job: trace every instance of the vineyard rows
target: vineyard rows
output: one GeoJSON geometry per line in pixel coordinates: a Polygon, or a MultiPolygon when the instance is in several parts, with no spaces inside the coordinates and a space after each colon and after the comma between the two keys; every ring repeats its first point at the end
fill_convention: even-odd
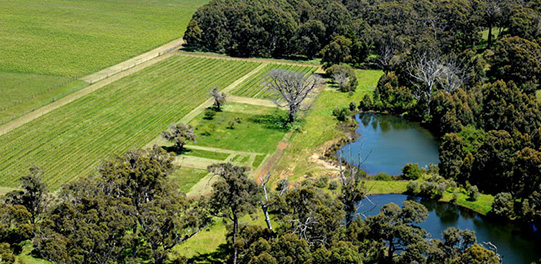
{"type": "Polygon", "coordinates": [[[257,67],[259,63],[252,62],[175,56],[105,87],[74,102],[49,113],[0,137],[0,170],[2,174],[0,178],[0,185],[14,187],[19,184],[17,179],[26,173],[30,166],[36,165],[44,169],[46,174],[45,181],[54,189],[74,178],[91,174],[102,159],[114,153],[119,154],[131,149],[141,147],[156,137],[172,123],[179,120],[190,111],[209,98],[209,90],[214,86],[225,87],[257,67]]]}
{"type": "Polygon", "coordinates": [[[239,85],[236,89],[232,91],[232,95],[246,97],[262,99],[271,99],[272,95],[267,92],[264,87],[264,82],[268,72],[275,69],[282,69],[299,72],[304,72],[310,74],[314,73],[317,69],[317,67],[311,66],[285,65],[286,64],[269,64],[262,69],[256,74],[247,79],[239,85]]]}

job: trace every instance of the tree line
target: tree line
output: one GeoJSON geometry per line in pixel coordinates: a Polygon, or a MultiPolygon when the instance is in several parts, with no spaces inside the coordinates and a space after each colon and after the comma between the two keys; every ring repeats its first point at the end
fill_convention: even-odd
{"type": "Polygon", "coordinates": [[[400,59],[395,56],[415,50],[437,50],[442,53],[457,52],[474,48],[482,42],[482,30],[488,30],[487,45],[490,49],[495,41],[510,36],[515,36],[532,41],[538,41],[541,33],[539,26],[540,18],[539,11],[541,6],[537,0],[430,0],[416,1],[378,0],[374,1],[358,0],[332,0],[302,1],[282,0],[278,1],[242,0],[214,0],[199,9],[193,16],[186,30],[184,37],[189,47],[199,50],[226,53],[234,56],[281,57],[306,58],[322,57],[322,62],[329,66],[343,62],[359,65],[367,61],[369,54],[378,54],[371,62],[387,70],[400,59]],[[496,39],[492,36],[497,33],[496,39]]]}
{"type": "Polygon", "coordinates": [[[260,178],[258,182],[247,176],[247,168],[225,163],[210,165],[208,169],[215,179],[211,196],[190,200],[169,177],[173,169],[174,154],[155,146],[149,149],[133,150],[103,161],[96,175],[82,178],[62,186],[59,192],[52,194],[42,180],[44,172],[36,167],[31,168],[28,175],[21,177],[21,188],[2,197],[0,211],[0,259],[6,263],[13,263],[27,241],[32,241],[34,256],[58,263],[197,263],[204,260],[219,263],[463,263],[478,261],[485,263],[500,263],[500,256],[477,243],[475,235],[472,231],[449,228],[443,232],[443,240],[429,238],[426,231],[417,225],[429,215],[426,207],[414,201],[406,201],[401,207],[395,204],[385,205],[377,215],[365,218],[359,217],[359,201],[365,197],[365,187],[361,180],[363,173],[355,167],[341,167],[338,181],[331,184],[321,179],[309,178],[292,186],[287,180],[281,180],[275,189],[268,185],[270,175],[260,178]],[[227,240],[216,252],[187,259],[173,249],[221,219],[227,223],[227,240]],[[247,224],[240,219],[247,214],[252,217],[263,216],[268,226],[247,224]]]}

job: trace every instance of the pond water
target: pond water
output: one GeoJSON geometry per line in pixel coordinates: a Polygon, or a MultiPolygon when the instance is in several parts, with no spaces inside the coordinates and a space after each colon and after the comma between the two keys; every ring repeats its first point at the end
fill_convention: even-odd
{"type": "Polygon", "coordinates": [[[337,154],[342,156],[342,159],[351,164],[357,165],[359,162],[359,154],[361,161],[361,167],[369,175],[375,175],[379,172],[383,172],[391,175],[399,175],[403,166],[408,163],[417,163],[421,167],[439,163],[438,147],[438,143],[436,139],[428,130],[423,128],[417,123],[408,121],[400,117],[368,113],[363,114],[357,114],[355,117],[360,127],[355,131],[360,135],[359,139],[341,148],[337,154]]]}
{"type": "Polygon", "coordinates": [[[366,216],[374,215],[378,213],[382,206],[391,202],[401,206],[405,200],[414,200],[426,206],[429,211],[429,215],[426,221],[419,225],[428,232],[432,238],[442,239],[442,232],[449,227],[453,227],[475,231],[478,243],[489,242],[493,243],[497,248],[499,254],[503,256],[503,263],[508,264],[518,264],[529,263],[541,259],[541,239],[540,234],[532,231],[532,228],[525,226],[518,226],[512,223],[497,221],[453,204],[441,203],[430,201],[416,197],[399,194],[388,194],[384,195],[371,195],[366,199],[362,201],[358,211],[366,216]]]}

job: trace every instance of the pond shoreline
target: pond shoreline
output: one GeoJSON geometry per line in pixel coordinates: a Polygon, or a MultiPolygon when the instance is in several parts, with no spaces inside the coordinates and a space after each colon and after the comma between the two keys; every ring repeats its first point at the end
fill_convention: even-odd
{"type": "Polygon", "coordinates": [[[401,206],[403,201],[408,200],[413,200],[422,204],[429,210],[429,216],[426,221],[419,225],[435,238],[442,239],[441,235],[443,231],[449,227],[454,227],[462,229],[467,229],[475,231],[478,239],[477,243],[490,242],[497,245],[497,250],[504,258],[504,263],[518,264],[519,263],[529,263],[532,261],[537,261],[541,256],[541,237],[539,231],[533,232],[532,226],[514,222],[505,221],[482,215],[456,204],[437,201],[418,196],[405,194],[376,194],[372,195],[368,195],[370,204],[368,207],[371,210],[366,211],[367,204],[363,204],[365,209],[359,208],[358,210],[362,212],[364,216],[370,216],[379,213],[382,206],[391,202],[401,206]]]}
{"type": "MultiPolygon", "coordinates": [[[[347,121],[341,122],[336,125],[336,129],[342,132],[342,137],[335,139],[335,141],[330,147],[326,149],[325,153],[322,159],[333,164],[337,164],[340,161],[336,158],[338,152],[345,146],[357,140],[363,136],[357,131],[361,126],[361,115],[366,115],[370,116],[370,124],[373,122],[378,122],[377,124],[378,130],[381,124],[377,121],[374,121],[374,117],[380,116],[389,117],[395,117],[388,113],[384,113],[373,111],[357,111],[352,113],[347,121]]],[[[483,202],[475,201],[477,202],[467,201],[464,199],[459,199],[453,202],[450,196],[453,193],[449,193],[437,199],[431,198],[430,199],[451,204],[455,204],[462,207],[473,211],[482,215],[487,215],[490,210],[493,197],[482,197],[485,198],[483,202]],[[487,203],[490,205],[487,208],[487,203]]],[[[393,181],[379,181],[368,178],[364,179],[367,184],[378,185],[388,185],[382,190],[382,188],[377,188],[378,190],[373,191],[369,190],[367,194],[407,194],[406,184],[410,181],[399,179],[400,175],[393,176],[393,181]],[[387,184],[391,182],[395,182],[395,184],[387,184]]],[[[341,160],[342,165],[352,166],[344,160],[341,160]]],[[[402,117],[396,117],[406,122],[413,122],[402,117]]],[[[363,125],[365,126],[369,125],[368,123],[363,125]]]]}

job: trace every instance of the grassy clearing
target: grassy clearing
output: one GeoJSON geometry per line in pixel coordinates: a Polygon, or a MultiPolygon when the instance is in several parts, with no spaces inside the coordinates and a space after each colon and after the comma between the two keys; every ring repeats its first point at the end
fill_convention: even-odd
{"type": "Polygon", "coordinates": [[[302,72],[311,74],[317,70],[317,67],[307,66],[286,65],[282,64],[269,64],[262,69],[256,74],[252,76],[240,84],[237,88],[232,91],[232,95],[252,98],[265,99],[272,98],[272,95],[265,91],[264,84],[265,77],[266,77],[268,72],[275,69],[283,69],[291,71],[302,72]]]}
{"type": "Polygon", "coordinates": [[[0,124],[2,124],[51,102],[88,86],[89,85],[85,82],[66,77],[33,74],[13,73],[0,72],[0,94],[3,94],[0,98],[0,124]]]}
{"type": "Polygon", "coordinates": [[[382,181],[370,180],[365,182],[365,185],[367,189],[367,194],[380,194],[399,193],[403,193],[407,190],[406,187],[408,183],[408,181],[382,181]]]}
{"type": "MultiPolygon", "coordinates": [[[[226,242],[226,232],[227,234],[226,225],[222,219],[216,218],[214,224],[207,229],[197,234],[192,238],[188,240],[184,243],[175,247],[174,250],[178,252],[179,254],[188,258],[199,255],[212,253],[216,251],[220,245],[226,242]]],[[[245,225],[249,225],[266,226],[262,213],[259,211],[253,215],[246,215],[239,220],[240,226],[245,225]]],[[[271,219],[271,222],[275,228],[277,223],[271,219]]]]}
{"type": "Polygon", "coordinates": [[[207,170],[193,168],[181,167],[172,174],[170,176],[171,179],[180,186],[180,190],[185,193],[188,193],[192,188],[196,184],[209,173],[207,170]]]}
{"type": "Polygon", "coordinates": [[[266,155],[256,155],[256,156],[252,165],[253,168],[258,168],[264,160],[266,157],[266,155]]]}
{"type": "Polygon", "coordinates": [[[536,92],[536,96],[539,102],[541,102],[541,90],[537,90],[536,92]]]}
{"type": "Polygon", "coordinates": [[[18,183],[17,179],[32,165],[40,166],[46,173],[45,182],[55,189],[64,183],[81,175],[86,175],[92,172],[102,159],[113,153],[122,153],[130,149],[142,147],[156,137],[172,123],[176,121],[209,98],[208,91],[213,86],[225,87],[257,67],[260,63],[175,56],[118,81],[65,106],[55,110],[0,137],[0,170],[3,174],[0,180],[0,186],[17,187],[18,183]]]}
{"type": "Polygon", "coordinates": [[[282,139],[287,130],[282,127],[280,121],[284,111],[273,108],[243,104],[229,103],[223,112],[217,112],[212,120],[208,120],[204,119],[204,113],[199,114],[195,119],[189,123],[194,126],[197,137],[197,145],[240,151],[266,153],[274,152],[277,142],[282,139]],[[236,118],[241,118],[240,122],[233,121],[236,118]],[[254,114],[249,114],[251,108],[254,114]],[[229,111],[229,109],[237,109],[234,111],[229,111]],[[234,124],[231,128],[231,122],[234,124]],[[243,109],[242,113],[239,109],[243,109]]]}
{"type": "Polygon", "coordinates": [[[308,158],[315,153],[321,154],[324,151],[323,146],[325,142],[339,138],[343,133],[336,129],[338,122],[332,115],[332,110],[337,107],[347,106],[351,101],[359,102],[365,94],[373,91],[377,83],[383,72],[378,70],[358,70],[356,73],[358,77],[359,83],[355,93],[351,96],[346,93],[339,92],[331,88],[325,88],[319,95],[309,113],[305,118],[306,121],[301,133],[294,134],[288,147],[284,152],[284,154],[275,168],[273,181],[278,181],[278,174],[288,178],[293,182],[309,172],[315,175],[325,172],[325,169],[314,165],[308,158]]]}
{"type": "MultiPolygon", "coordinates": [[[[492,195],[482,194],[479,196],[478,200],[474,201],[467,200],[469,197],[466,192],[462,187],[458,192],[458,198],[455,203],[460,206],[470,209],[478,213],[485,215],[491,210],[494,198],[492,195]]],[[[408,181],[367,181],[365,182],[367,189],[367,194],[378,194],[401,193],[406,193],[408,181]]],[[[439,201],[444,202],[451,202],[453,196],[452,192],[448,190],[439,201]]]]}
{"type": "Polygon", "coordinates": [[[102,0],[2,0],[0,4],[0,23],[3,29],[0,33],[0,71],[31,73],[66,76],[80,76],[92,73],[130,58],[177,38],[181,37],[192,15],[198,7],[204,4],[208,0],[121,0],[116,1],[102,0]]]}
{"type": "MultiPolygon", "coordinates": [[[[481,214],[485,215],[492,209],[492,205],[494,198],[492,195],[480,194],[479,198],[475,201],[468,200],[469,197],[464,189],[460,189],[458,193],[458,198],[455,203],[463,207],[468,208],[472,210],[481,214]]],[[[445,193],[440,201],[449,202],[452,200],[453,193],[449,191],[445,193]]]]}
{"type": "Polygon", "coordinates": [[[188,148],[182,155],[192,156],[205,158],[219,160],[223,161],[224,160],[228,157],[231,155],[228,153],[219,152],[215,151],[211,151],[196,149],[190,149],[188,148]]]}

